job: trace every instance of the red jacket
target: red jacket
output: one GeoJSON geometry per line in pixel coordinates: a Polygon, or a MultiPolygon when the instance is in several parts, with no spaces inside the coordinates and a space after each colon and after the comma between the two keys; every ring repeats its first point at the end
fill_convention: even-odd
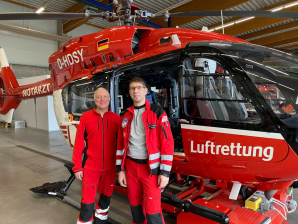
{"type": "Polygon", "coordinates": [[[75,165],[73,169],[74,172],[82,171],[82,167],[83,168],[100,171],[108,170],[114,168],[115,168],[116,158],[116,150],[118,138],[118,132],[120,129],[120,120],[121,120],[119,115],[110,111],[106,112],[102,119],[101,115],[95,112],[95,107],[93,110],[83,113],[80,119],[80,123],[77,130],[76,135],[75,144],[73,150],[73,156],[72,161],[75,165]],[[84,153],[84,157],[82,161],[83,152],[84,153]]]}
{"type": "MultiPolygon", "coordinates": [[[[154,175],[158,175],[160,174],[169,177],[170,172],[172,165],[174,146],[173,138],[168,118],[163,108],[157,105],[151,104],[146,99],[145,106],[145,110],[142,116],[146,134],[146,144],[148,152],[150,174],[154,175]]],[[[121,126],[123,134],[121,144],[118,145],[116,163],[117,167],[117,171],[123,170],[129,142],[131,127],[131,122],[134,116],[134,106],[128,108],[125,112],[122,118],[122,122],[121,126]]]]}

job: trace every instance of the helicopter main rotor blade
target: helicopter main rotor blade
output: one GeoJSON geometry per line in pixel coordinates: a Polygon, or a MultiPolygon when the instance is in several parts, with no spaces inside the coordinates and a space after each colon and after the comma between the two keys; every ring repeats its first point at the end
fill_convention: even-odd
{"type": "Polygon", "coordinates": [[[104,13],[55,13],[47,12],[43,13],[27,12],[24,12],[20,13],[0,13],[0,20],[71,20],[81,18],[103,17],[107,16],[107,13],[103,12],[104,13]]]}
{"type": "MultiPolygon", "coordinates": [[[[260,17],[281,18],[298,18],[298,12],[292,11],[277,11],[273,12],[269,11],[222,11],[223,16],[245,17],[260,17]]],[[[170,13],[170,17],[183,17],[202,16],[221,16],[221,11],[190,11],[190,12],[170,13]]],[[[166,15],[160,14],[158,14],[153,17],[157,18],[162,18],[166,15]]]]}

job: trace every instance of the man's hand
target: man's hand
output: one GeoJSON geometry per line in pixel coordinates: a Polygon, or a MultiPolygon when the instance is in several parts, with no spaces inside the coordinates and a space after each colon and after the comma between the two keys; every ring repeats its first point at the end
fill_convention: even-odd
{"type": "Polygon", "coordinates": [[[118,173],[118,180],[121,186],[123,187],[127,187],[126,177],[125,172],[121,171],[118,173]]]}
{"type": "Polygon", "coordinates": [[[74,173],[76,178],[80,180],[82,180],[83,176],[83,171],[79,171],[75,173],[74,173]]]}
{"type": "Polygon", "coordinates": [[[163,188],[168,184],[169,180],[169,178],[162,175],[159,175],[158,178],[158,188],[163,188]]]}

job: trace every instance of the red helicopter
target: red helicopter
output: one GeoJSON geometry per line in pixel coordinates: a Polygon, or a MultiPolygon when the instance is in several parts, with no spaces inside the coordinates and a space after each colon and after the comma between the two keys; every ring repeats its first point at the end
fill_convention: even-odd
{"type": "MultiPolygon", "coordinates": [[[[20,87],[9,65],[4,50],[0,48],[0,115],[5,121],[10,122],[13,114],[22,100],[53,94],[55,114],[62,133],[69,146],[73,147],[76,130],[81,115],[94,107],[93,95],[96,88],[103,87],[109,90],[111,97],[110,109],[119,114],[133,104],[127,91],[129,80],[136,75],[144,78],[148,84],[147,100],[162,106],[168,115],[175,142],[175,150],[170,180],[162,194],[162,206],[166,211],[177,213],[177,223],[273,223],[286,224],[287,214],[295,211],[297,204],[293,199],[293,183],[298,177],[298,88],[298,58],[275,49],[265,48],[231,36],[211,32],[180,28],[165,28],[157,29],[135,25],[136,21],[145,20],[155,17],[184,16],[217,15],[222,12],[197,12],[157,15],[143,11],[129,1],[121,1],[123,5],[119,5],[111,12],[74,14],[68,13],[20,13],[0,14],[0,19],[66,19],[85,17],[101,17],[110,21],[121,21],[125,25],[109,28],[95,33],[70,40],[49,57],[51,79],[20,87]],[[170,192],[171,186],[181,186],[179,193],[170,192]]],[[[31,189],[33,192],[50,194],[75,206],[80,206],[65,194],[75,178],[71,169],[73,164],[65,164],[71,175],[68,180],[45,184],[31,189]]],[[[265,12],[259,16],[257,12],[241,12],[243,16],[298,17],[291,12],[265,12]]],[[[125,189],[118,186],[116,190],[125,194],[125,189]]],[[[233,12],[223,12],[227,15],[237,15],[233,12]]]]}

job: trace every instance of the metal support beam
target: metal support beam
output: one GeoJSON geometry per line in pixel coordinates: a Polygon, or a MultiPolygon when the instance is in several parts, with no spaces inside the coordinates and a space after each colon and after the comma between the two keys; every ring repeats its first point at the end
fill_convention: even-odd
{"type": "Polygon", "coordinates": [[[168,26],[170,29],[171,25],[171,18],[172,17],[168,18],[168,26]]]}
{"type": "MultiPolygon", "coordinates": [[[[102,3],[92,0],[75,0],[77,1],[85,4],[88,5],[92,6],[105,11],[113,11],[114,9],[115,8],[106,5],[102,3]]],[[[144,20],[140,22],[141,24],[152,27],[157,28],[164,28],[164,27],[154,23],[147,21],[144,20]]]]}

